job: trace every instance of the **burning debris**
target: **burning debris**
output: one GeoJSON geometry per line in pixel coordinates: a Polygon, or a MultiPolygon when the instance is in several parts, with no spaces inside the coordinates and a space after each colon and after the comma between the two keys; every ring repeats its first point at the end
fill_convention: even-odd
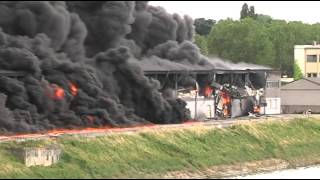
{"type": "MultiPolygon", "coordinates": [[[[232,78],[231,83],[233,84],[226,83],[222,85],[215,82],[212,83],[212,87],[216,90],[214,95],[216,104],[215,108],[216,110],[216,115],[223,118],[230,117],[246,116],[248,115],[252,116],[256,116],[260,115],[261,111],[261,107],[266,105],[265,103],[264,90],[265,86],[259,86],[259,84],[254,84],[250,81],[250,74],[237,74],[231,74],[232,78]],[[236,78],[236,81],[232,80],[236,78]]],[[[265,80],[261,80],[261,82],[265,82],[265,80]]],[[[257,74],[251,74],[252,76],[257,74]]]]}
{"type": "MultiPolygon", "coordinates": [[[[164,69],[168,70],[177,68],[186,69],[205,68],[210,69],[223,66],[228,67],[223,62],[217,61],[212,62],[200,54],[199,48],[192,43],[193,29],[191,18],[187,16],[181,17],[176,14],[168,14],[163,8],[150,6],[147,2],[123,1],[54,2],[50,1],[26,2],[17,2],[2,1],[0,5],[0,70],[20,71],[26,74],[17,78],[0,76],[0,93],[8,97],[0,109],[6,112],[7,118],[0,118],[0,133],[11,132],[30,132],[61,128],[87,127],[106,126],[130,126],[139,124],[160,123],[179,123],[191,118],[185,101],[171,94],[169,89],[163,90],[163,84],[159,81],[144,75],[144,71],[149,68],[164,69]]],[[[222,99],[222,109],[230,105],[230,99],[226,98],[230,92],[225,92],[222,99]]],[[[196,82],[191,76],[185,76],[184,85],[196,82]]],[[[226,110],[222,110],[225,115],[230,114],[230,108],[226,110]]]]}

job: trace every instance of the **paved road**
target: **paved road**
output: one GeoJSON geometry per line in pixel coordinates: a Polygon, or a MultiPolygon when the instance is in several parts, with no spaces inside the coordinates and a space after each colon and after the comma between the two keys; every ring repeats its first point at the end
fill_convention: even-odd
{"type": "Polygon", "coordinates": [[[278,171],[267,173],[258,174],[254,175],[241,176],[232,178],[233,179],[319,179],[320,177],[320,166],[315,166],[317,167],[308,167],[304,168],[292,169],[278,171]]]}

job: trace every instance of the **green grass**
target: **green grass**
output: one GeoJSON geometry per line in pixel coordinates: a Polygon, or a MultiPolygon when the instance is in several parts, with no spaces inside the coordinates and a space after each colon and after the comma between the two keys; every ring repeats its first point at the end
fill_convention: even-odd
{"type": "Polygon", "coordinates": [[[320,120],[312,119],[298,119],[288,122],[272,122],[250,125],[246,125],[236,126],[224,129],[206,129],[196,128],[188,130],[181,130],[151,133],[146,133],[126,135],[117,135],[95,138],[84,138],[68,137],[56,141],[63,147],[63,155],[61,160],[58,164],[51,167],[35,167],[27,168],[17,159],[11,154],[9,149],[14,147],[37,146],[52,143],[47,141],[40,141],[34,142],[30,141],[21,143],[0,143],[0,178],[137,178],[156,177],[169,171],[182,170],[195,170],[217,165],[224,165],[243,162],[273,158],[281,159],[291,162],[314,160],[320,160],[320,120]]]}

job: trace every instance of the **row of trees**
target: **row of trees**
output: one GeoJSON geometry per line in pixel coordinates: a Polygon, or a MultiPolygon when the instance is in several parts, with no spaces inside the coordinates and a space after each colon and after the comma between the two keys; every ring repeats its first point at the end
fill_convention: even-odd
{"type": "Polygon", "coordinates": [[[207,34],[197,34],[195,37],[195,42],[200,48],[202,53],[206,55],[216,55],[222,58],[230,60],[234,62],[245,62],[265,65],[282,70],[283,74],[294,75],[294,49],[294,45],[301,44],[310,44],[314,41],[320,41],[320,24],[307,24],[300,22],[287,22],[283,20],[277,20],[273,19],[269,16],[254,13],[254,8],[250,7],[253,13],[243,13],[243,8],[240,14],[247,14],[247,16],[239,20],[225,19],[213,24],[209,33],[207,34]]]}

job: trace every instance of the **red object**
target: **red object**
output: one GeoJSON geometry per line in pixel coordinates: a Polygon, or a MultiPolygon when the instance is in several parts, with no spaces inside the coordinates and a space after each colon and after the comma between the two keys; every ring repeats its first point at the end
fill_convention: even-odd
{"type": "Polygon", "coordinates": [[[255,105],[254,108],[254,113],[260,113],[260,107],[257,105],[255,105]]]}
{"type": "Polygon", "coordinates": [[[55,100],[63,100],[65,96],[65,94],[64,89],[55,84],[51,84],[50,86],[53,91],[54,92],[50,91],[51,92],[53,92],[49,94],[50,97],[55,100]]]}
{"type": "Polygon", "coordinates": [[[75,96],[78,94],[78,88],[75,83],[71,83],[69,84],[70,86],[70,90],[72,95],[75,96]]]}
{"type": "Polygon", "coordinates": [[[229,105],[231,104],[231,98],[229,94],[226,93],[228,92],[222,91],[221,90],[220,95],[223,101],[223,113],[226,118],[230,113],[229,105]]]}
{"type": "Polygon", "coordinates": [[[231,99],[229,95],[224,91],[221,91],[221,96],[223,100],[223,105],[229,105],[231,103],[231,99]]]}
{"type": "Polygon", "coordinates": [[[213,92],[213,88],[209,87],[211,86],[206,86],[204,90],[204,96],[206,97],[210,97],[211,96],[213,92]]]}

